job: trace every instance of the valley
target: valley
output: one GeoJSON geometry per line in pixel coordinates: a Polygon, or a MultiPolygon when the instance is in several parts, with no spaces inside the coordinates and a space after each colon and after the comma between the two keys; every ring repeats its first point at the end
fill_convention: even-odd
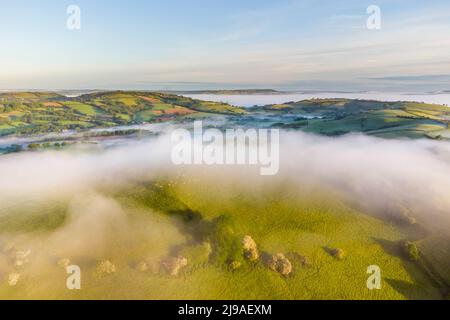
{"type": "Polygon", "coordinates": [[[247,108],[237,107],[225,103],[202,101],[167,93],[114,91],[91,93],[71,98],[52,93],[5,93],[0,95],[1,138],[0,177],[0,297],[4,299],[360,299],[448,299],[450,278],[449,199],[449,108],[444,106],[407,102],[388,102],[342,99],[317,99],[247,108]],[[170,163],[170,131],[174,128],[190,128],[194,120],[202,120],[207,128],[273,128],[281,130],[280,174],[262,178],[252,166],[175,166],[170,163]],[[67,291],[65,265],[76,264],[82,271],[82,291],[67,291]],[[369,290],[366,285],[368,266],[379,266],[382,273],[381,290],[369,290]]]}

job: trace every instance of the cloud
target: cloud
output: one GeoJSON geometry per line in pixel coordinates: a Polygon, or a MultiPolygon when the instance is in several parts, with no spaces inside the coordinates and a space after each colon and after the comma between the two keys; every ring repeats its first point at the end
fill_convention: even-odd
{"type": "Polygon", "coordinates": [[[26,201],[47,200],[70,197],[105,188],[124,185],[138,181],[149,181],[163,177],[181,174],[194,177],[198,174],[215,177],[214,183],[228,183],[235,180],[244,186],[252,188],[263,180],[267,183],[286,180],[298,185],[312,184],[320,185],[343,192],[346,197],[359,202],[366,207],[380,210],[382,206],[402,204],[412,209],[420,220],[441,226],[450,224],[450,200],[447,192],[450,188],[450,143],[424,140],[387,140],[358,135],[352,135],[336,138],[321,137],[302,133],[288,133],[282,133],[280,149],[281,158],[279,175],[269,179],[259,177],[259,167],[251,169],[238,166],[187,166],[179,167],[171,164],[170,157],[172,144],[168,136],[163,135],[157,139],[94,153],[79,151],[64,152],[26,153],[0,158],[0,212],[7,213],[8,209],[26,201]]]}
{"type": "Polygon", "coordinates": [[[386,81],[384,80],[393,81],[409,81],[413,82],[420,81],[420,82],[425,81],[442,81],[449,82],[450,80],[450,74],[440,74],[438,75],[434,74],[432,75],[422,75],[400,76],[391,76],[383,77],[369,78],[367,79],[386,81]]]}
{"type": "MultiPolygon", "coordinates": [[[[105,149],[34,153],[25,153],[0,157],[0,222],[9,227],[20,227],[16,230],[3,231],[0,235],[0,273],[5,275],[15,270],[12,264],[17,251],[30,252],[29,263],[20,268],[20,286],[3,293],[28,298],[61,297],[72,293],[63,288],[66,272],[56,263],[64,258],[82,267],[84,294],[111,298],[111,283],[94,275],[99,261],[112,261],[118,272],[115,284],[137,289],[131,295],[142,297],[142,275],[135,266],[143,260],[158,271],[162,260],[173,253],[173,249],[188,244],[190,239],[182,230],[183,222],[144,206],[128,205],[126,199],[136,194],[136,186],[153,185],[161,179],[168,181],[181,178],[183,188],[191,194],[199,190],[207,190],[208,200],[223,203],[225,212],[228,207],[225,198],[234,201],[244,195],[257,208],[269,198],[303,199],[310,194],[317,195],[324,199],[339,197],[351,210],[389,221],[405,218],[404,211],[432,233],[448,235],[450,231],[450,143],[424,140],[386,140],[357,135],[332,138],[315,136],[298,132],[284,132],[281,137],[280,152],[281,156],[280,171],[277,176],[259,176],[259,167],[235,166],[205,166],[201,165],[174,167],[170,161],[171,144],[167,136],[126,146],[105,149]],[[58,224],[51,226],[61,215],[65,218],[58,224]],[[62,288],[49,292],[48,287],[62,288]]],[[[150,283],[154,291],[158,289],[160,277],[150,283]]],[[[194,289],[203,284],[189,282],[194,289]]]]}

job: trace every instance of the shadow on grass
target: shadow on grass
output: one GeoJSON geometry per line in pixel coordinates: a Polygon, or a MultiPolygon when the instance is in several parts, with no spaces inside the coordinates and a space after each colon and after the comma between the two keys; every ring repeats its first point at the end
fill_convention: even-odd
{"type": "Polygon", "coordinates": [[[326,246],[323,246],[322,248],[326,253],[332,257],[334,257],[334,249],[326,246]]]}
{"type": "Polygon", "coordinates": [[[166,213],[173,217],[178,221],[177,225],[179,230],[185,235],[190,236],[190,242],[197,243],[205,241],[209,234],[209,231],[212,226],[212,222],[205,220],[201,213],[193,210],[186,207],[185,209],[179,210],[171,210],[166,213]]]}
{"type": "Polygon", "coordinates": [[[403,280],[389,279],[385,279],[386,283],[388,284],[395,290],[404,296],[406,299],[411,300],[423,300],[430,299],[428,295],[422,294],[418,294],[418,286],[409,282],[403,280]]]}
{"type": "Polygon", "coordinates": [[[442,298],[439,293],[443,294],[444,289],[443,285],[437,281],[433,275],[425,268],[420,261],[416,262],[409,260],[406,254],[402,249],[403,241],[392,241],[384,239],[374,238],[372,239],[380,245],[385,252],[394,257],[401,259],[403,267],[412,279],[412,283],[406,281],[394,279],[385,279],[386,282],[395,290],[401,294],[406,298],[410,300],[422,300],[433,299],[434,294],[425,288],[429,287],[430,283],[435,289],[435,298],[442,298]],[[425,282],[429,282],[429,284],[423,283],[425,282]]]}
{"type": "Polygon", "coordinates": [[[205,242],[210,243],[212,251],[209,258],[209,262],[222,266],[228,266],[233,262],[238,262],[242,263],[244,254],[241,242],[241,237],[234,232],[234,223],[232,218],[228,215],[221,215],[211,220],[204,218],[201,213],[190,209],[186,206],[184,209],[170,210],[165,213],[175,218],[177,223],[178,229],[186,236],[188,240],[185,244],[173,247],[170,251],[174,255],[178,254],[188,247],[195,246],[205,242]]]}

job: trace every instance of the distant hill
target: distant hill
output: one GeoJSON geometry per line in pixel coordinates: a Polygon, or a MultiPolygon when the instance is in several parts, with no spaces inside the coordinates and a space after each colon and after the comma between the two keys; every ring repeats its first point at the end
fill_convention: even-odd
{"type": "Polygon", "coordinates": [[[204,90],[182,91],[166,91],[164,92],[175,94],[205,94],[230,95],[251,95],[256,94],[254,95],[269,94],[282,94],[283,92],[271,89],[237,89],[235,90],[204,90]]]}
{"type": "Polygon", "coordinates": [[[172,121],[189,121],[218,115],[231,116],[245,126],[253,125],[305,131],[324,135],[335,136],[356,132],[387,138],[407,137],[413,138],[450,139],[450,108],[445,106],[408,102],[386,102],[367,100],[333,99],[316,99],[256,107],[247,109],[236,107],[226,103],[203,101],[165,92],[110,91],[106,92],[94,92],[75,97],[69,97],[50,92],[21,92],[0,94],[0,135],[23,134],[37,134],[67,130],[80,130],[138,124],[172,121]]]}
{"type": "Polygon", "coordinates": [[[340,135],[355,132],[362,132],[371,135],[388,138],[406,137],[415,138],[450,139],[449,125],[450,121],[450,108],[446,106],[412,102],[386,102],[366,100],[332,99],[315,99],[302,101],[251,108],[253,114],[260,114],[276,116],[293,116],[289,119],[274,125],[277,127],[298,129],[309,132],[327,135],[340,135]]]}
{"type": "Polygon", "coordinates": [[[202,101],[166,93],[148,92],[112,91],[85,94],[77,97],[67,97],[56,93],[22,92],[0,94],[0,135],[17,134],[36,134],[50,132],[59,132],[65,130],[82,130],[97,127],[109,127],[113,126],[137,124],[148,122],[160,122],[174,120],[192,119],[214,115],[238,115],[246,113],[245,109],[237,107],[224,103],[202,101]]]}
{"type": "Polygon", "coordinates": [[[35,102],[54,99],[62,98],[65,97],[57,93],[51,92],[8,92],[4,93],[0,93],[0,103],[15,102],[35,102]]]}

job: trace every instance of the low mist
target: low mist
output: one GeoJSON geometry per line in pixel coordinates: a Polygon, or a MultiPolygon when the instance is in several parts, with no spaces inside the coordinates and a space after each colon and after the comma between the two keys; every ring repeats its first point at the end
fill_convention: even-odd
{"type": "Polygon", "coordinates": [[[254,189],[258,188],[258,184],[268,185],[272,182],[289,181],[301,186],[320,185],[335,189],[350,199],[368,207],[382,208],[392,203],[397,203],[410,207],[420,219],[438,222],[450,222],[450,198],[447,193],[450,188],[450,143],[441,141],[419,140],[390,140],[374,138],[361,135],[349,135],[342,137],[325,137],[296,132],[282,132],[280,144],[280,172],[274,176],[260,177],[258,166],[226,165],[188,165],[178,166],[172,165],[170,155],[173,144],[167,134],[149,141],[111,149],[90,151],[73,149],[66,151],[34,153],[22,153],[0,157],[0,214],[8,213],[8,206],[17,206],[28,201],[59,197],[75,198],[89,190],[93,191],[104,186],[120,185],[137,180],[150,181],[160,178],[180,175],[210,177],[213,184],[228,184],[239,181],[239,186],[254,189]]]}
{"type": "MultiPolygon", "coordinates": [[[[40,232],[4,232],[0,237],[0,249],[7,256],[11,249],[32,248],[33,252],[44,252],[55,258],[111,259],[117,256],[131,256],[137,252],[156,262],[169,252],[169,248],[186,240],[172,220],[164,220],[149,208],[143,216],[139,214],[142,209],[125,207],[104,191],[116,188],[126,189],[127,184],[142,183],[174,178],[182,176],[188,188],[190,179],[200,180],[207,185],[221,186],[224,192],[248,192],[254,194],[268,187],[276,188],[280,184],[291,184],[293,193],[300,193],[309,188],[323,188],[324,192],[330,191],[337,194],[363,212],[383,218],[402,213],[400,208],[407,208],[409,214],[427,227],[448,233],[450,226],[450,142],[419,140],[387,140],[358,135],[330,138],[295,132],[282,132],[280,143],[280,172],[274,176],[260,176],[258,166],[242,166],[172,165],[170,156],[172,145],[169,135],[162,135],[147,141],[109,149],[81,150],[74,148],[63,151],[25,152],[0,157],[0,220],[15,213],[42,214],[39,208],[45,208],[45,204],[60,201],[69,204],[65,212],[66,218],[58,228],[40,232]]],[[[2,257],[0,261],[0,273],[7,271],[8,258],[2,257]]],[[[45,268],[45,263],[34,262],[41,266],[34,270],[45,268]]],[[[37,257],[38,262],[46,259],[37,257]]]]}

